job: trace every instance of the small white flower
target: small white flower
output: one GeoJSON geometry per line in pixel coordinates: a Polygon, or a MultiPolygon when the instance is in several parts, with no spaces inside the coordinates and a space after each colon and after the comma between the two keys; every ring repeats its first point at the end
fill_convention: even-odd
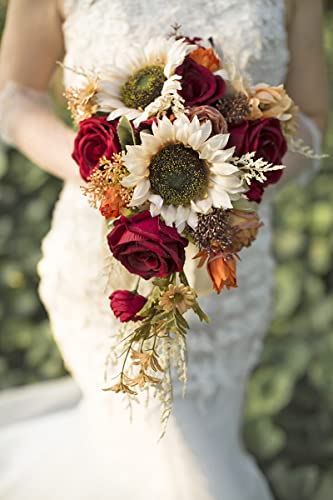
{"type": "Polygon", "coordinates": [[[246,190],[239,168],[231,163],[233,158],[234,148],[225,149],[229,138],[229,134],[219,134],[211,137],[212,129],[211,121],[201,124],[196,116],[191,120],[184,114],[172,122],[165,116],[152,126],[152,134],[141,133],[141,145],[127,147],[128,151],[124,158],[124,163],[130,174],[121,181],[125,187],[135,187],[130,206],[137,207],[149,201],[152,216],[162,215],[167,225],[171,226],[175,224],[179,231],[183,231],[186,224],[195,229],[198,218],[197,213],[207,213],[212,207],[225,209],[233,207],[232,201],[240,199],[246,190]]]}

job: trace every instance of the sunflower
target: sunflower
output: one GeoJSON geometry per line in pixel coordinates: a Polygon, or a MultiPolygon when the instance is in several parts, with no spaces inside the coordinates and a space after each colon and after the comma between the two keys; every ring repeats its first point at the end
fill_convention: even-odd
{"type": "Polygon", "coordinates": [[[229,138],[229,134],[218,134],[211,137],[212,131],[212,125],[209,120],[201,124],[195,115],[191,121],[185,114],[172,122],[165,116],[152,125],[152,134],[141,132],[141,145],[128,147],[124,160],[124,164],[129,172],[128,176],[123,178],[121,182],[124,187],[135,187],[129,206],[136,207],[149,203],[152,216],[162,215],[167,225],[174,225],[182,232],[187,224],[194,230],[198,224],[198,213],[207,213],[213,208],[233,208],[232,201],[241,198],[246,189],[240,175],[240,169],[231,163],[233,158],[234,148],[225,149],[229,138]]]}
{"type": "Polygon", "coordinates": [[[183,109],[182,100],[178,92],[181,88],[180,76],[175,74],[176,68],[182,64],[185,58],[195,47],[189,44],[183,39],[171,38],[167,40],[161,37],[153,38],[144,46],[134,46],[119,54],[115,65],[106,70],[103,78],[99,83],[100,91],[97,97],[99,108],[103,111],[111,111],[110,120],[126,115],[131,120],[135,120],[136,125],[152,116],[156,116],[173,107],[173,112],[183,109]]]}

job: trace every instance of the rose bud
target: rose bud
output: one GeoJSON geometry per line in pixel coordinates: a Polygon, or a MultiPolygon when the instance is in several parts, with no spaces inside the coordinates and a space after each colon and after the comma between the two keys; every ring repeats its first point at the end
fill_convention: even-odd
{"type": "Polygon", "coordinates": [[[142,317],[136,316],[139,311],[143,308],[147,301],[145,297],[139,294],[126,290],[117,290],[112,293],[109,298],[110,300],[110,306],[115,316],[122,322],[134,321],[134,322],[142,320],[142,317]]]}
{"type": "Polygon", "coordinates": [[[111,218],[115,218],[119,217],[122,208],[126,207],[126,202],[121,195],[121,191],[122,187],[118,184],[109,188],[108,188],[104,195],[103,199],[100,206],[100,212],[107,220],[111,218]]]}
{"type": "Polygon", "coordinates": [[[214,134],[226,134],[228,131],[228,126],[226,121],[220,112],[215,108],[211,106],[204,105],[200,106],[194,106],[186,109],[186,113],[191,120],[195,116],[197,116],[200,122],[204,122],[208,120],[211,121],[214,134]]]}
{"type": "Polygon", "coordinates": [[[231,228],[232,250],[236,252],[240,251],[244,247],[249,247],[256,238],[258,233],[259,228],[263,226],[263,224],[260,220],[256,212],[252,212],[233,209],[229,211],[229,217],[228,222],[231,228]]]}

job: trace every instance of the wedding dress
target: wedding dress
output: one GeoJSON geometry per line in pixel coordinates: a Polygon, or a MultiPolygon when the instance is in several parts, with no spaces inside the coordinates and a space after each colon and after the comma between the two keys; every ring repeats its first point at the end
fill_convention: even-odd
{"type": "MultiPolygon", "coordinates": [[[[151,400],[148,407],[135,405],[131,424],[122,396],[102,391],[105,361],[119,326],[110,311],[108,296],[114,288],[120,289],[128,277],[115,266],[110,280],[105,265],[109,254],[106,246],[104,221],[98,212],[90,208],[75,182],[67,182],[64,187],[54,213],[52,227],[43,244],[43,258],[39,265],[41,297],[49,313],[53,332],[68,368],[79,385],[83,395],[79,405],[3,428],[0,432],[0,496],[1,500],[230,500],[271,500],[271,494],[253,459],[245,452],[241,439],[242,415],[248,377],[258,358],[271,315],[274,265],[271,253],[271,201],[267,197],[259,208],[264,227],[238,267],[239,288],[219,295],[208,294],[206,285],[192,267],[188,271],[191,282],[202,291],[201,305],[213,321],[207,326],[192,318],[188,340],[189,362],[188,387],[185,399],[181,399],[181,387],[176,384],[174,411],[164,438],[157,442],[161,430],[158,405],[151,400]]],[[[120,45],[144,41],[148,35],[169,33],[172,24],[180,23],[184,34],[213,38],[255,82],[264,81],[274,85],[284,82],[288,63],[285,6],[282,0],[152,0],[66,0],[67,18],[63,26],[66,47],[65,66],[65,85],[73,85],[78,77],[70,68],[99,68],[112,60],[112,55],[120,45]]],[[[41,399],[61,398],[59,392],[44,387],[41,399]]]]}

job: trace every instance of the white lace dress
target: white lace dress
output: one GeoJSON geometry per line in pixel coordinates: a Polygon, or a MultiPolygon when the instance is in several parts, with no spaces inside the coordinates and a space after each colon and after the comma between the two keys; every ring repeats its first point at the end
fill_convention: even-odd
{"type": "MultiPolygon", "coordinates": [[[[258,358],[272,309],[273,261],[270,254],[271,236],[271,206],[267,198],[261,205],[260,214],[265,225],[254,245],[245,252],[238,268],[239,288],[217,295],[205,293],[200,302],[212,319],[211,326],[202,325],[193,318],[188,339],[189,361],[189,379],[187,396],[183,401],[176,386],[175,408],[165,438],[157,444],[160,429],[159,414],[154,403],[147,409],[142,405],[134,408],[134,419],[131,425],[121,396],[102,392],[105,359],[119,325],[112,316],[107,298],[113,288],[121,288],[122,274],[117,272],[108,281],[104,266],[107,253],[104,223],[98,212],[90,208],[77,185],[67,183],[56,206],[51,230],[43,244],[44,257],[39,267],[41,297],[49,313],[54,335],[67,365],[83,392],[83,399],[78,407],[12,426],[0,432],[0,499],[5,500],[144,500],[270,500],[271,495],[252,458],[244,451],[240,435],[244,400],[248,377],[258,358]]],[[[66,0],[67,19],[63,26],[67,53],[65,63],[69,67],[98,68],[112,60],[112,55],[119,45],[142,40],[148,35],[168,33],[171,25],[179,22],[185,34],[214,38],[256,82],[281,83],[285,79],[288,57],[285,23],[285,7],[282,0],[125,0],[66,0]]],[[[190,277],[205,292],[206,285],[189,269],[190,277]]],[[[75,74],[67,70],[65,77],[67,86],[75,81],[75,74]]]]}

